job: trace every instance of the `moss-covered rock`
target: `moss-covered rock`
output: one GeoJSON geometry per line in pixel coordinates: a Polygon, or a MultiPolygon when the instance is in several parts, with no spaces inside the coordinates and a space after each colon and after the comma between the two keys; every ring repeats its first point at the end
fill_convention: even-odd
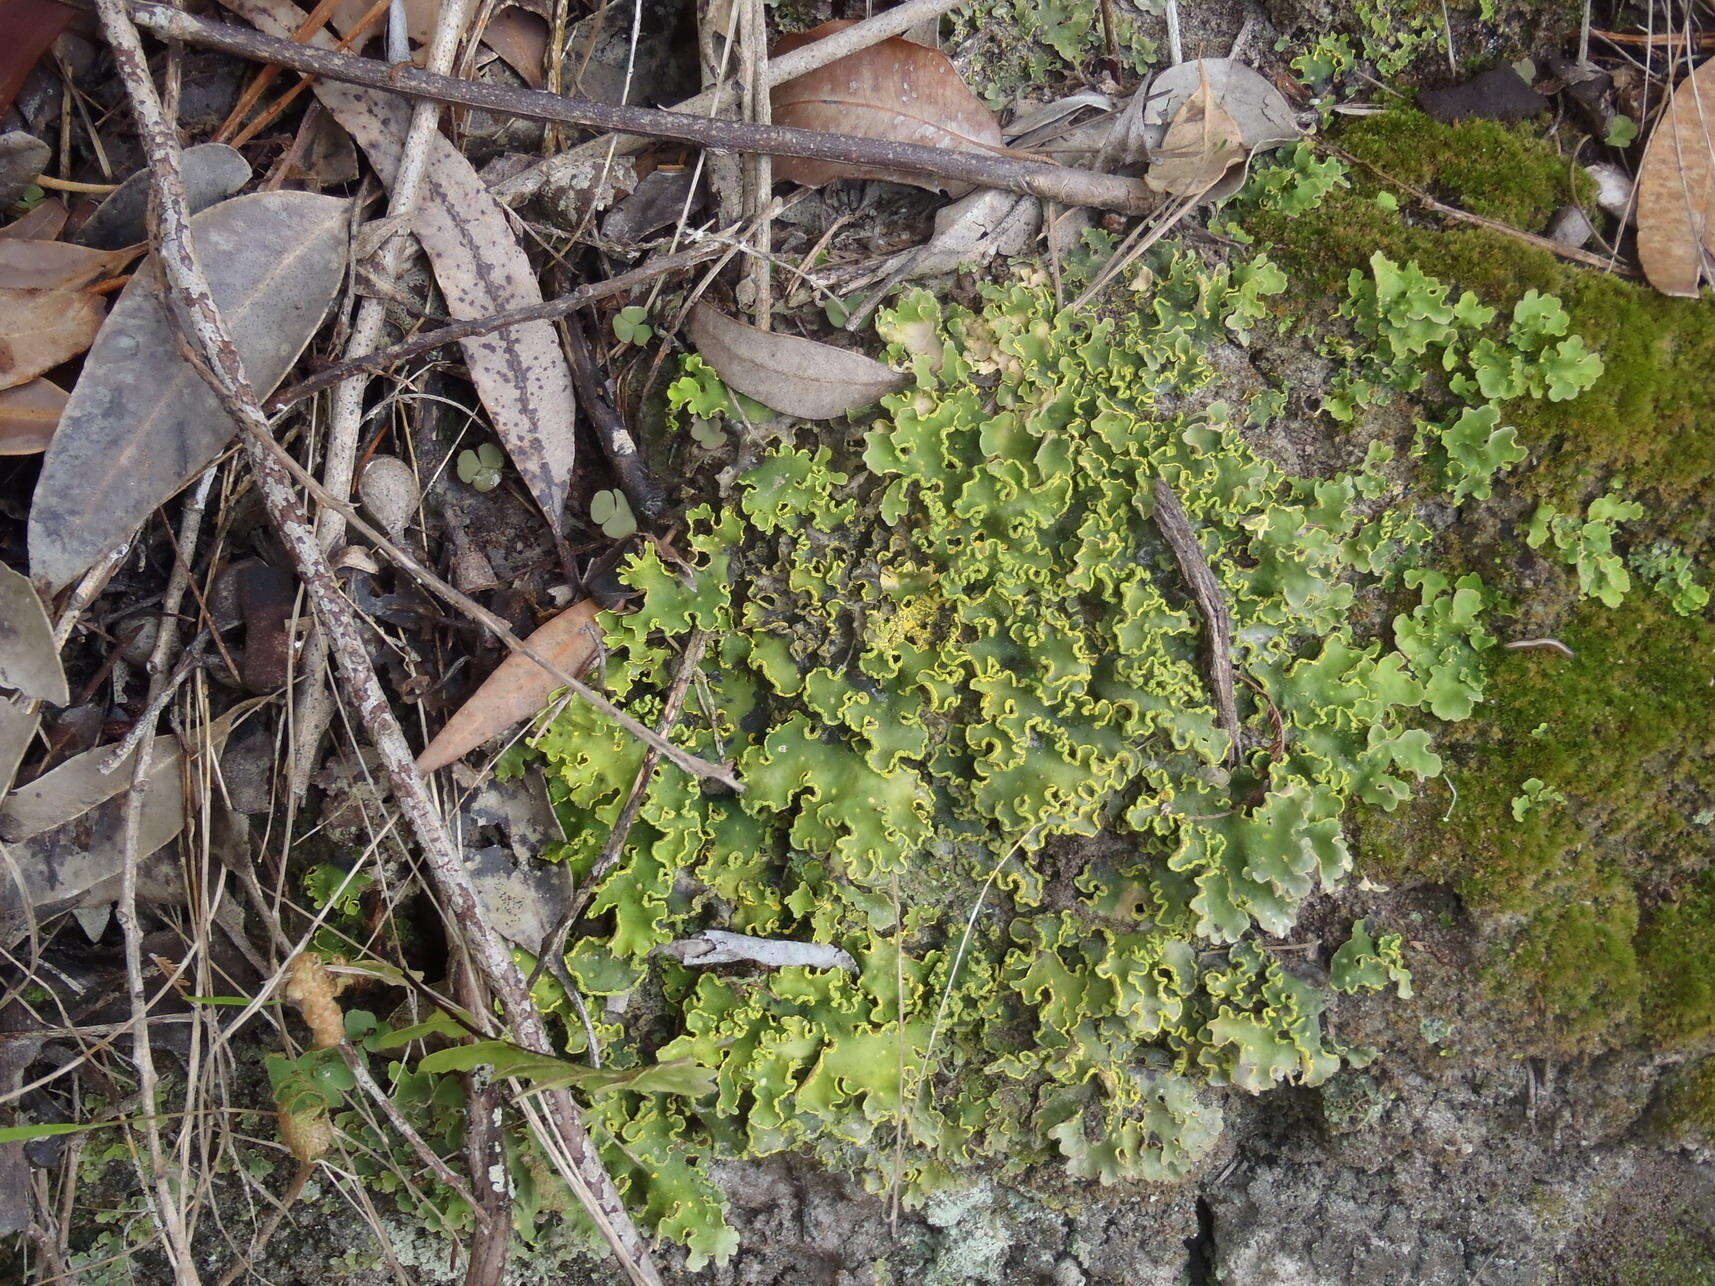
{"type": "Polygon", "coordinates": [[[1575,402],[1542,401],[1519,409],[1513,421],[1532,459],[1518,481],[1528,493],[1565,505],[1580,504],[1614,475],[1624,475],[1633,491],[1660,502],[1651,511],[1664,532],[1686,541],[1707,539],[1715,514],[1709,504],[1689,504],[1715,493],[1715,312],[1701,302],[1665,298],[1641,283],[1565,260],[1501,231],[1448,222],[1417,212],[1413,198],[1382,176],[1410,182],[1452,205],[1541,234],[1557,204],[1577,202],[1587,194],[1576,165],[1527,129],[1480,122],[1443,126],[1415,112],[1401,111],[1359,120],[1338,130],[1332,139],[1360,162],[1347,168],[1346,183],[1310,209],[1273,205],[1246,214],[1246,227],[1288,269],[1293,310],[1311,311],[1339,287],[1348,272],[1378,251],[1475,292],[1487,302],[1506,308],[1532,290],[1559,297],[1606,368],[1599,385],[1575,402]]]}

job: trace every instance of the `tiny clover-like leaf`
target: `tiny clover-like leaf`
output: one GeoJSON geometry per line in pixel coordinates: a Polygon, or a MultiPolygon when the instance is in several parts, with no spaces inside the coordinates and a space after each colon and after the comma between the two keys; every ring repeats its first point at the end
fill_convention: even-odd
{"type": "Polygon", "coordinates": [[[604,534],[613,539],[621,539],[634,533],[637,529],[635,517],[623,493],[614,489],[599,490],[592,498],[589,511],[591,520],[601,527],[604,534]]]}
{"type": "Polygon", "coordinates": [[[651,338],[654,332],[647,320],[648,314],[647,309],[639,305],[629,305],[613,317],[612,326],[615,336],[623,343],[641,346],[651,338]]]}
{"type": "Polygon", "coordinates": [[[699,417],[692,420],[690,429],[693,439],[708,450],[716,450],[725,443],[725,434],[717,419],[699,417]]]}
{"type": "Polygon", "coordinates": [[[468,449],[460,453],[456,466],[459,478],[478,491],[484,492],[494,489],[501,480],[505,457],[500,448],[491,443],[485,443],[473,450],[468,449]]]}
{"type": "Polygon", "coordinates": [[[1522,821],[1531,811],[1556,803],[1566,803],[1566,797],[1551,787],[1542,779],[1533,777],[1522,783],[1521,793],[1512,799],[1510,807],[1515,821],[1522,821]]]}
{"type": "Polygon", "coordinates": [[[1610,121],[1604,142],[1616,148],[1625,148],[1635,140],[1639,132],[1637,122],[1626,114],[1616,114],[1610,121]]]}

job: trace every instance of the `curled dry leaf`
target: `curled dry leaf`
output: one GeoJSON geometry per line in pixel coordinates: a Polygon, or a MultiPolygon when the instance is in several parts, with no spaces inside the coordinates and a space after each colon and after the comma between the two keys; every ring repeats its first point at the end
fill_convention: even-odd
{"type": "Polygon", "coordinates": [[[39,377],[22,385],[0,391],[0,456],[39,454],[49,445],[69,396],[50,380],[39,377]]]}
{"type": "MultiPolygon", "coordinates": [[[[29,518],[31,574],[55,587],[68,583],[102,554],[128,538],[153,511],[220,454],[238,427],[182,352],[176,325],[169,314],[158,264],[146,261],[124,290],[96,340],[46,455],[29,518]]],[[[349,206],[345,201],[291,190],[235,197],[192,218],[191,231],[213,291],[255,388],[262,397],[274,388],[317,330],[344,277],[349,206]]]]}
{"type": "Polygon", "coordinates": [[[1185,101],[1169,125],[1160,147],[1155,150],[1145,180],[1152,189],[1173,195],[1192,198],[1210,191],[1225,177],[1230,169],[1248,155],[1238,125],[1224,109],[1205,74],[1197,90],[1185,101]]]}
{"type": "MultiPolygon", "coordinates": [[[[68,823],[130,788],[136,755],[135,751],[110,772],[101,771],[114,746],[101,745],[70,758],[41,777],[14,790],[0,808],[0,839],[15,843],[68,823]]],[[[177,787],[183,754],[177,737],[168,735],[154,738],[147,780],[177,787]]]]}
{"type": "MultiPolygon", "coordinates": [[[[527,487],[555,530],[560,531],[575,455],[575,398],[569,369],[552,323],[540,320],[460,341],[471,377],[501,439],[527,487]]],[[[467,159],[439,132],[431,134],[426,172],[412,220],[453,319],[471,319],[542,302],[540,284],[503,209],[467,159]]],[[[397,170],[411,111],[398,98],[382,92],[320,80],[313,87],[320,101],[361,147],[384,181],[390,184],[397,170]]],[[[227,7],[267,34],[291,40],[306,15],[288,0],[223,0],[227,7]]],[[[335,42],[324,32],[309,41],[326,48],[335,42]]]]}
{"type": "Polygon", "coordinates": [[[0,390],[19,386],[87,350],[102,324],[103,298],[81,290],[43,290],[0,287],[0,390]]]}
{"type": "Polygon", "coordinates": [[[729,387],[778,411],[808,419],[829,419],[871,404],[905,384],[906,376],[864,355],[806,339],[767,332],[727,316],[711,305],[703,302],[692,311],[686,332],[698,351],[729,387]]]}
{"type": "MultiPolygon", "coordinates": [[[[938,50],[896,36],[775,87],[771,93],[772,119],[777,124],[971,152],[1005,152],[999,119],[967,86],[949,59],[938,50]]],[[[970,185],[943,183],[934,179],[831,162],[779,157],[773,161],[774,177],[815,187],[843,178],[875,178],[963,195],[970,185]]],[[[852,24],[838,20],[781,39],[772,51],[775,58],[852,24]]]]}
{"type": "MultiPolygon", "coordinates": [[[[451,718],[419,756],[416,764],[427,773],[445,766],[522,721],[540,713],[560,681],[527,655],[511,652],[451,718]]],[[[596,655],[602,642],[596,618],[601,609],[593,600],[583,600],[567,608],[529,636],[527,643],[567,674],[578,675],[596,655]]]]}
{"type": "Polygon", "coordinates": [[[8,567],[0,566],[0,686],[16,689],[26,696],[62,705],[69,700],[68,688],[45,608],[29,579],[8,567]]]}
{"type": "MultiPolygon", "coordinates": [[[[149,177],[146,169],[131,174],[107,197],[79,229],[75,240],[82,246],[106,249],[119,249],[145,240],[149,177]]],[[[251,177],[251,166],[237,150],[223,143],[205,143],[185,149],[180,160],[188,210],[194,214],[241,190],[251,177]]]]}
{"type": "Polygon", "coordinates": [[[8,0],[5,10],[5,41],[0,46],[0,115],[6,111],[22,88],[30,72],[76,15],[76,10],[55,0],[8,0]]]}
{"type": "Polygon", "coordinates": [[[1658,291],[1671,296],[1697,297],[1707,256],[1715,255],[1715,58],[1704,62],[1679,83],[1652,134],[1639,173],[1637,188],[1638,256],[1646,278],[1658,291]]]}

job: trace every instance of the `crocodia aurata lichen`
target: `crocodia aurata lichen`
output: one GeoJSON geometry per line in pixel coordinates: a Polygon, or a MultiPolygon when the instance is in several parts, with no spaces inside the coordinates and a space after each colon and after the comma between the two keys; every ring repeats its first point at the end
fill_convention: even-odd
{"type": "MultiPolygon", "coordinates": [[[[608,616],[603,683],[639,719],[656,720],[680,650],[695,629],[712,638],[673,738],[701,755],[737,763],[745,793],[718,796],[670,768],[656,773],[621,861],[601,882],[590,910],[599,931],[576,941],[567,958],[610,1063],[689,1059],[713,1072],[715,1091],[700,1100],[614,1092],[589,1108],[607,1160],[646,1224],[689,1243],[696,1262],[733,1249],[705,1164],[713,1157],[808,1149],[910,1199],[977,1164],[1005,1172],[1056,1159],[1079,1177],[1170,1181],[1187,1175],[1220,1136],[1220,1086],[1253,1093],[1287,1082],[1312,1085],[1363,1057],[1324,1027],[1324,995],[1268,949],[1314,892],[1340,886],[1353,868],[1341,816],[1356,799],[1389,809],[1441,770],[1423,718],[1465,716],[1481,696],[1484,586],[1422,566],[1429,535],[1374,450],[1362,470],[1331,478],[1291,477],[1251,445],[1258,421],[1284,402],[1267,396],[1241,412],[1218,400],[1208,350],[1255,324],[1280,275],[1264,260],[1213,272],[1170,254],[1136,314],[1117,319],[1055,313],[1049,292],[1019,283],[989,288],[974,312],[913,292],[877,324],[912,384],[886,399],[855,446],[818,425],[787,429],[762,446],[727,506],[694,510],[676,550],[645,543],[624,568],[636,610],[608,616]],[[1180,496],[1232,613],[1245,752],[1233,761],[1216,718],[1196,608],[1151,515],[1157,478],[1180,496]],[[855,970],[697,971],[654,950],[707,927],[842,946],[855,970]],[[1404,610],[1373,638],[1354,625],[1359,589],[1379,582],[1404,610]]],[[[533,736],[569,839],[555,853],[580,876],[598,854],[630,790],[643,747],[576,702],[533,736]]],[[[1383,279],[1352,290],[1375,371],[1401,362],[1423,328],[1383,279]]],[[[685,417],[719,418],[726,394],[694,358],[671,395],[685,417]]],[[[1435,310],[1434,325],[1470,344],[1495,316],[1435,310]]],[[[1514,390],[1471,390],[1477,407],[1514,390]]]]}

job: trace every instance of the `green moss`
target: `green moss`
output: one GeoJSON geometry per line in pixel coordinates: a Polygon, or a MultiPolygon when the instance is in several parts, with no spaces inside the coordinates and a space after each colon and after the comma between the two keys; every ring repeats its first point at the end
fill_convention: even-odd
{"type": "MultiPolygon", "coordinates": [[[[1662,534],[1699,544],[1715,529],[1715,505],[1686,503],[1715,495],[1715,312],[1702,302],[1665,298],[1640,283],[1565,261],[1503,233],[1477,227],[1421,222],[1409,196],[1396,191],[1398,210],[1375,200],[1389,188],[1375,173],[1357,164],[1347,171],[1347,184],[1308,210],[1277,201],[1260,202],[1242,215],[1246,230],[1286,267],[1291,285],[1288,308],[1314,316],[1350,272],[1378,251],[1474,291],[1488,303],[1508,308],[1532,290],[1557,296],[1607,370],[1595,388],[1575,402],[1544,401],[1518,408],[1512,420],[1530,457],[1516,481],[1526,493],[1570,510],[1588,501],[1593,483],[1624,474],[1631,491],[1646,499],[1662,534]]],[[[1443,127],[1416,113],[1399,112],[1364,119],[1338,131],[1333,140],[1365,162],[1432,185],[1438,196],[1462,208],[1510,212],[1526,231],[1542,232],[1552,205],[1579,198],[1570,161],[1524,131],[1477,122],[1443,127]],[[1492,165],[1473,164],[1466,152],[1493,158],[1492,165]]]]}
{"type": "Polygon", "coordinates": [[[1715,625],[1678,616],[1654,595],[1635,595],[1616,610],[1587,600],[1576,607],[1558,636],[1576,652],[1571,659],[1547,648],[1494,652],[1481,721],[1449,737],[1449,776],[1459,793],[1449,812],[1444,800],[1367,823],[1365,848],[1390,879],[1448,882],[1481,913],[1518,918],[1493,980],[1538,1016],[1549,1043],[1621,1038],[1641,1012],[1651,1034],[1684,1039],[1715,1020],[1715,987],[1705,990],[1678,955],[1715,959],[1715,910],[1701,895],[1687,899],[1680,912],[1646,912],[1674,886],[1715,859],[1715,830],[1698,818],[1696,801],[1715,789],[1715,728],[1706,715],[1715,675],[1715,625]],[[1532,779],[1542,782],[1538,803],[1515,816],[1514,802],[1532,779]]]}
{"type": "Polygon", "coordinates": [[[1702,1057],[1677,1069],[1665,1078],[1650,1109],[1649,1119],[1654,1131],[1670,1140],[1686,1139],[1703,1146],[1715,1143],[1715,1057],[1702,1057]]]}
{"type": "Polygon", "coordinates": [[[1645,1031],[1655,1043],[1671,1047],[1700,1041],[1715,1031],[1715,872],[1706,872],[1690,886],[1648,913],[1637,944],[1647,986],[1642,1016],[1645,1031]]]}
{"type": "Polygon", "coordinates": [[[1415,110],[1397,110],[1357,119],[1337,133],[1340,147],[1397,181],[1452,202],[1475,214],[1533,231],[1545,226],[1560,205],[1588,201],[1592,184],[1571,159],[1562,156],[1545,143],[1533,125],[1477,120],[1445,125],[1415,110]]]}

